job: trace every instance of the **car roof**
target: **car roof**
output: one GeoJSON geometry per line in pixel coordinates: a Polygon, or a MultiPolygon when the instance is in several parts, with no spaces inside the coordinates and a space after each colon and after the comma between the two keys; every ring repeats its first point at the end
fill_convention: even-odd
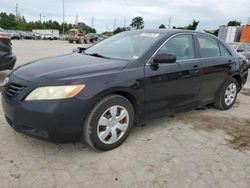
{"type": "Polygon", "coordinates": [[[217,37],[209,33],[192,30],[188,30],[176,29],[138,29],[136,30],[124,31],[126,32],[130,32],[147,33],[155,33],[164,34],[162,35],[166,34],[166,35],[170,34],[174,35],[173,34],[185,33],[196,34],[205,35],[209,36],[214,37],[216,38],[217,37]]]}

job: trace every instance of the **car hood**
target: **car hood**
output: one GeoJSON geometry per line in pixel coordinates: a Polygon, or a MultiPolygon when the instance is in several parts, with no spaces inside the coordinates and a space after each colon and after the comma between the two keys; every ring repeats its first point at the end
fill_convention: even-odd
{"type": "Polygon", "coordinates": [[[128,61],[100,58],[77,53],[44,59],[43,59],[32,62],[17,68],[13,73],[13,75],[21,79],[22,79],[34,82],[39,82],[43,80],[67,80],[78,79],[91,76],[93,75],[102,74],[109,72],[113,72],[118,71],[124,68],[128,63],[128,61]]]}

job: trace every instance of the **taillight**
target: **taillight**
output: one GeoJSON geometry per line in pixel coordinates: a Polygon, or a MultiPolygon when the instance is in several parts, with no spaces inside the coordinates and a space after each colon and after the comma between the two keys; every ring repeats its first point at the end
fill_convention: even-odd
{"type": "Polygon", "coordinates": [[[9,39],[10,37],[6,34],[1,34],[0,32],[0,39],[9,39]]]}

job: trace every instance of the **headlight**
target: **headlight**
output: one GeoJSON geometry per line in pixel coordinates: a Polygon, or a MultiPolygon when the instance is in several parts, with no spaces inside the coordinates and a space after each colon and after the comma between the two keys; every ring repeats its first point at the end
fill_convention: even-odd
{"type": "Polygon", "coordinates": [[[69,98],[73,97],[79,93],[79,92],[85,88],[85,85],[70,85],[68,86],[51,86],[39,87],[33,90],[25,99],[26,101],[33,100],[45,100],[62,99],[69,98]]]}

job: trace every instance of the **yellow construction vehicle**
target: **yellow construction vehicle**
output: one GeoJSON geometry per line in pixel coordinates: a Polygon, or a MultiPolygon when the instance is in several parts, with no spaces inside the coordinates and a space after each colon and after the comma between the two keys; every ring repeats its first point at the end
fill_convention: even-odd
{"type": "Polygon", "coordinates": [[[68,42],[71,43],[75,42],[81,44],[85,43],[89,43],[89,41],[88,37],[85,36],[85,32],[82,32],[78,29],[70,29],[69,32],[68,38],[68,42]]]}

